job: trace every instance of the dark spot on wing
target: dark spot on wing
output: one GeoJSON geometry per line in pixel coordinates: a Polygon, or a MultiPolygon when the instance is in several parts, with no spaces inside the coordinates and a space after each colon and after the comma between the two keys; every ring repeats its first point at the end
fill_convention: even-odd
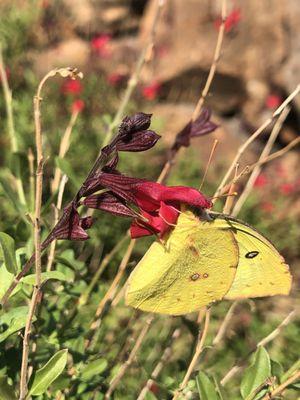
{"type": "Polygon", "coordinates": [[[200,255],[198,249],[192,244],[191,243],[188,247],[190,251],[191,251],[194,256],[199,257],[200,255]]]}
{"type": "Polygon", "coordinates": [[[251,259],[255,258],[259,253],[258,251],[252,251],[248,252],[245,256],[246,258],[251,259]]]}
{"type": "Polygon", "coordinates": [[[191,275],[190,278],[192,281],[195,281],[199,279],[200,278],[200,274],[199,273],[195,273],[191,275]]]}
{"type": "Polygon", "coordinates": [[[208,276],[208,273],[204,273],[203,276],[203,278],[208,278],[209,274],[208,276]]]}

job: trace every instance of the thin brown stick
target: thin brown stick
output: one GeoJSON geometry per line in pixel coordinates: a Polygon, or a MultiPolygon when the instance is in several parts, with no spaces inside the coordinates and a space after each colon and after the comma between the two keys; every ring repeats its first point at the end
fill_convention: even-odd
{"type": "MultiPolygon", "coordinates": [[[[283,124],[288,115],[290,111],[290,107],[288,105],[282,112],[278,118],[273,128],[266,144],[259,158],[258,163],[264,159],[269,155],[276,140],[279,134],[283,124]]],[[[257,164],[253,170],[242,193],[237,201],[233,210],[233,215],[237,215],[240,211],[242,207],[249,195],[257,178],[261,171],[261,165],[257,164]]]]}
{"type": "Polygon", "coordinates": [[[210,312],[211,314],[210,308],[206,310],[204,325],[203,331],[200,339],[198,343],[197,344],[196,349],[193,356],[183,380],[180,385],[178,390],[176,390],[172,399],[173,400],[177,400],[180,395],[186,386],[197,364],[199,357],[203,350],[204,345],[208,332],[209,325],[210,321],[210,312]]]}
{"type": "Polygon", "coordinates": [[[217,68],[217,64],[220,58],[221,49],[225,31],[225,24],[227,11],[226,9],[227,7],[226,0],[222,0],[221,15],[222,20],[220,25],[219,30],[216,47],[214,52],[213,61],[211,65],[208,77],[206,81],[205,85],[198,102],[196,106],[192,116],[192,120],[195,120],[199,114],[202,108],[203,104],[211,86],[217,68]]]}
{"type": "MultiPolygon", "coordinates": [[[[6,72],[3,58],[1,42],[0,44],[0,80],[2,84],[4,96],[7,118],[8,134],[9,134],[11,145],[11,149],[13,153],[17,153],[19,149],[17,137],[15,130],[13,114],[12,97],[12,93],[9,86],[6,72]]],[[[17,191],[20,202],[25,205],[26,204],[26,200],[23,186],[22,181],[20,177],[20,171],[17,171],[18,176],[14,176],[16,184],[17,191]]],[[[18,165],[18,170],[20,169],[18,165]]]]}
{"type": "Polygon", "coordinates": [[[213,143],[213,144],[209,157],[201,182],[199,188],[199,190],[200,192],[204,183],[210,166],[212,161],[213,156],[215,152],[216,148],[218,144],[218,140],[216,138],[213,143]]]}
{"type": "Polygon", "coordinates": [[[297,370],[291,377],[281,384],[279,386],[269,393],[266,394],[263,398],[263,400],[269,400],[274,398],[283,393],[284,390],[291,384],[297,381],[300,377],[300,370],[297,370]]]}
{"type": "MultiPolygon", "coordinates": [[[[55,226],[57,223],[59,219],[59,211],[61,210],[62,206],[63,195],[65,188],[68,179],[66,175],[64,175],[61,177],[59,176],[60,181],[58,189],[58,193],[56,205],[54,208],[54,222],[53,226],[55,226]]],[[[52,267],[54,260],[56,245],[57,241],[55,240],[51,242],[50,247],[48,258],[48,260],[46,270],[49,271],[53,268],[52,267]]]]}
{"type": "Polygon", "coordinates": [[[214,197],[218,196],[221,193],[222,189],[226,184],[236,165],[244,153],[245,151],[254,140],[272,123],[274,119],[278,117],[281,113],[288,105],[298,94],[300,90],[300,84],[296,88],[287,98],[275,111],[270,118],[267,119],[251,136],[247,139],[243,145],[241,145],[235,157],[227,171],[215,193],[214,197]]]}
{"type": "Polygon", "coordinates": [[[144,65],[147,60],[147,56],[154,45],[155,33],[161,10],[164,5],[164,0],[157,0],[156,10],[154,15],[146,45],[144,46],[138,59],[134,70],[131,77],[128,82],[127,87],[123,96],[122,100],[113,120],[109,126],[108,130],[103,143],[103,146],[107,145],[110,141],[112,137],[114,130],[119,123],[124,113],[133,92],[137,85],[144,65]]]}
{"type": "MultiPolygon", "coordinates": [[[[69,148],[70,144],[70,140],[73,128],[76,122],[77,118],[79,114],[79,111],[74,111],[71,115],[69,122],[61,140],[59,150],[58,156],[63,159],[65,155],[69,148]]],[[[53,181],[51,183],[51,189],[52,193],[55,193],[58,189],[60,182],[62,174],[62,171],[57,166],[55,169],[53,181]]]]}
{"type": "Polygon", "coordinates": [[[233,182],[231,183],[226,201],[223,209],[223,213],[229,215],[231,212],[233,205],[236,191],[236,182],[238,174],[238,169],[239,165],[237,164],[235,169],[235,173],[233,182]]]}
{"type": "Polygon", "coordinates": [[[34,238],[35,248],[34,258],[32,257],[27,264],[33,259],[35,262],[35,285],[29,307],[29,310],[26,322],[23,343],[22,359],[20,377],[20,393],[19,400],[24,400],[28,391],[27,381],[28,373],[28,367],[29,345],[33,317],[41,294],[41,275],[42,271],[41,264],[41,254],[42,250],[41,243],[41,228],[40,223],[42,200],[43,173],[44,157],[43,159],[42,139],[41,116],[40,105],[42,100],[41,93],[44,85],[49,78],[52,77],[58,73],[64,76],[72,75],[74,71],[71,69],[55,69],[46,74],[39,84],[36,95],[34,97],[34,115],[35,131],[36,153],[37,164],[36,175],[35,200],[34,238]]]}
{"type": "MultiPolygon", "coordinates": [[[[287,316],[271,333],[257,343],[257,344],[248,354],[246,358],[255,351],[260,346],[265,346],[276,338],[289,323],[294,319],[296,315],[296,310],[292,310],[287,316]]],[[[239,372],[243,369],[243,365],[245,360],[243,359],[237,364],[232,367],[226,374],[222,379],[220,383],[223,387],[224,386],[239,372]]]]}
{"type": "Polygon", "coordinates": [[[27,318],[23,342],[23,346],[22,361],[20,379],[20,400],[25,399],[28,390],[27,385],[28,362],[29,348],[29,341],[32,325],[32,321],[35,311],[41,289],[41,230],[40,223],[42,199],[43,171],[43,159],[42,140],[41,117],[40,109],[41,97],[41,91],[45,82],[50,76],[48,73],[42,80],[39,85],[34,100],[34,115],[35,131],[36,153],[37,162],[36,179],[35,208],[34,231],[35,255],[35,284],[27,318]]]}
{"type": "Polygon", "coordinates": [[[222,341],[226,333],[228,327],[234,314],[235,310],[239,303],[239,301],[237,300],[232,303],[223,320],[218,331],[213,340],[213,343],[212,341],[213,346],[218,346],[222,341]]]}
{"type": "Polygon", "coordinates": [[[154,318],[154,314],[151,314],[146,320],[144,325],[128,358],[125,363],[121,366],[118,372],[114,378],[112,380],[109,385],[109,387],[106,393],[104,398],[107,400],[109,399],[123,377],[126,372],[126,371],[130,366],[135,358],[139,350],[148,331],[154,318]]]}
{"type": "Polygon", "coordinates": [[[29,174],[29,192],[30,202],[29,200],[30,207],[30,211],[34,211],[35,191],[35,187],[34,168],[34,155],[31,148],[29,148],[28,153],[29,174]]]}
{"type": "Polygon", "coordinates": [[[137,400],[144,400],[145,397],[151,388],[151,387],[159,375],[170,358],[172,354],[172,345],[173,341],[177,340],[181,334],[181,330],[180,328],[176,328],[173,333],[171,338],[171,342],[165,349],[161,357],[152,372],[149,379],[147,381],[137,398],[137,400]]]}

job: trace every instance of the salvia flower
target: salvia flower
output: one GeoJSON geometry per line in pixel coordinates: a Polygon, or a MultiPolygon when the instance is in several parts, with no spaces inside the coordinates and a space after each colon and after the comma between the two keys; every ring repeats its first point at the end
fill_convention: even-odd
{"type": "Polygon", "coordinates": [[[98,188],[95,184],[92,190],[98,190],[102,187],[110,191],[102,194],[89,196],[84,200],[84,204],[89,207],[98,209],[122,216],[135,217],[131,227],[131,236],[135,238],[148,235],[157,234],[161,237],[176,223],[180,210],[181,205],[183,204],[199,208],[210,208],[213,204],[202,193],[193,188],[182,186],[174,186],[170,187],[157,183],[141,179],[130,177],[117,173],[103,173],[99,176],[98,183],[98,188]],[[133,206],[137,207],[137,211],[133,211],[133,206]]]}
{"type": "MultiPolygon", "coordinates": [[[[182,186],[167,186],[144,179],[129,177],[120,173],[117,169],[119,151],[127,151],[134,152],[145,151],[153,147],[161,136],[149,129],[151,122],[151,115],[142,112],[123,118],[116,136],[106,147],[102,148],[101,153],[91,170],[88,176],[71,203],[64,208],[62,217],[52,231],[43,246],[56,239],[84,240],[88,239],[87,229],[94,223],[91,217],[79,217],[78,208],[82,205],[107,212],[117,216],[132,218],[131,231],[132,238],[155,234],[162,237],[176,224],[182,205],[191,206],[203,209],[210,208],[213,204],[202,193],[193,188],[182,186]]],[[[189,124],[179,136],[178,145],[188,145],[190,138],[208,133],[216,128],[215,124],[210,121],[210,112],[204,110],[197,120],[189,124]]]]}

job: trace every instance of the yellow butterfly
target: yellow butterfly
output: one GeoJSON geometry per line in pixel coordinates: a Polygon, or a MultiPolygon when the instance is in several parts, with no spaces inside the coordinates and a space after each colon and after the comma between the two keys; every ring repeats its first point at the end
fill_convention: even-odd
{"type": "Polygon", "coordinates": [[[282,257],[270,242],[254,229],[241,221],[219,214],[210,214],[209,220],[201,220],[190,211],[184,211],[179,217],[176,226],[167,239],[164,245],[158,242],[154,242],[131,274],[126,293],[126,304],[145,311],[174,315],[180,315],[195,311],[217,300],[269,296],[280,294],[288,294],[291,286],[291,277],[288,266],[282,257]]]}

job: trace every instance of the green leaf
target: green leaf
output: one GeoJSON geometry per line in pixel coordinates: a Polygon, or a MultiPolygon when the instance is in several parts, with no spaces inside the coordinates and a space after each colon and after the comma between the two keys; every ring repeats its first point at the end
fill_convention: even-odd
{"type": "Polygon", "coordinates": [[[255,353],[253,362],[245,371],[241,384],[241,394],[244,400],[268,379],[271,375],[271,367],[270,358],[267,352],[264,348],[260,346],[255,353]]]}
{"type": "Polygon", "coordinates": [[[20,217],[27,223],[28,223],[27,219],[25,217],[26,208],[17,200],[17,196],[15,192],[11,189],[10,185],[7,182],[3,175],[0,175],[0,185],[1,184],[3,189],[3,193],[8,199],[12,204],[15,210],[17,210],[20,217]]]}
{"type": "Polygon", "coordinates": [[[5,266],[6,266],[7,271],[13,274],[17,274],[18,270],[17,262],[15,254],[15,246],[14,239],[7,234],[3,232],[0,232],[0,244],[2,248],[5,266]]]}
{"type": "MultiPolygon", "coordinates": [[[[8,326],[6,330],[0,334],[0,343],[3,341],[12,334],[18,331],[24,327],[25,327],[28,311],[28,307],[26,306],[20,306],[22,307],[17,307],[0,316],[0,325],[4,324],[4,325],[8,326]]],[[[36,317],[33,317],[33,323],[36,319],[36,317]]]]}
{"type": "Polygon", "coordinates": [[[67,356],[68,352],[67,348],[59,351],[40,369],[36,372],[30,388],[28,396],[35,396],[43,394],[47,390],[49,386],[63,371],[66,365],[67,361],[67,356]]]}
{"type": "Polygon", "coordinates": [[[0,267],[0,283],[1,281],[0,288],[0,297],[2,298],[6,291],[9,287],[14,278],[14,275],[7,271],[7,270],[4,264],[3,263],[0,267]]]}
{"type": "Polygon", "coordinates": [[[199,395],[201,400],[219,400],[219,395],[218,397],[217,391],[214,384],[212,382],[204,372],[200,371],[197,377],[196,378],[197,387],[199,395]]]}
{"type": "Polygon", "coordinates": [[[101,375],[102,371],[103,373],[107,367],[108,364],[106,360],[102,358],[99,359],[91,362],[82,368],[81,373],[81,380],[87,382],[93,377],[96,375],[101,375]]]}
{"type": "MultiPolygon", "coordinates": [[[[42,275],[42,283],[43,283],[48,280],[52,279],[62,281],[68,281],[68,279],[66,275],[59,271],[47,271],[49,272],[44,272],[40,275],[42,275]]],[[[25,276],[20,282],[31,285],[35,285],[35,281],[36,277],[35,274],[32,274],[25,276]]]]}
{"type": "Polygon", "coordinates": [[[74,172],[72,167],[70,163],[65,159],[59,157],[55,157],[55,162],[57,166],[62,172],[64,174],[68,177],[74,186],[76,187],[80,186],[80,184],[79,180],[74,172]]]}
{"type": "Polygon", "coordinates": [[[272,360],[271,361],[271,375],[276,377],[279,383],[280,381],[281,383],[281,376],[282,376],[284,371],[282,366],[279,362],[272,360]]]}
{"type": "Polygon", "coordinates": [[[0,400],[13,400],[17,399],[15,392],[12,386],[9,385],[6,377],[2,376],[1,378],[0,376],[0,400]]]}

